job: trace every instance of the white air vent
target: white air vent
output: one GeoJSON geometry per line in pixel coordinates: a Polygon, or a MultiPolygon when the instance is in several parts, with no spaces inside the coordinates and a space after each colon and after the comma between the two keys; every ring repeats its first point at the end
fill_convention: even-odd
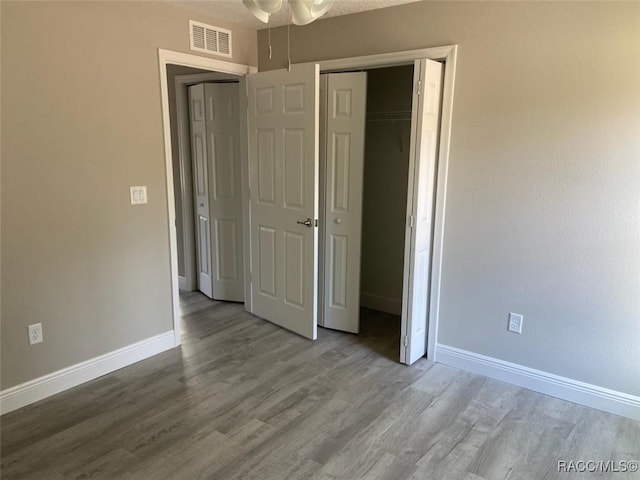
{"type": "Polygon", "coordinates": [[[232,35],[231,31],[217,27],[208,25],[190,20],[189,22],[190,36],[190,44],[192,50],[216,54],[228,57],[232,57],[232,35]]]}

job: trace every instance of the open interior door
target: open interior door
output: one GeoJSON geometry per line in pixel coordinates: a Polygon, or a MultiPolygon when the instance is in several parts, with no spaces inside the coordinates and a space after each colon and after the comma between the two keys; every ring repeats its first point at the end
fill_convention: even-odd
{"type": "Polygon", "coordinates": [[[410,156],[407,232],[405,246],[405,258],[404,293],[402,315],[401,350],[401,362],[411,364],[426,354],[427,342],[428,306],[429,302],[433,221],[433,209],[435,194],[435,187],[442,76],[442,64],[435,61],[423,59],[415,62],[412,126],[412,149],[410,156]]]}
{"type": "Polygon", "coordinates": [[[247,75],[248,109],[247,115],[250,200],[251,301],[254,314],[310,339],[317,338],[318,204],[319,157],[318,153],[319,121],[319,65],[294,65],[290,70],[280,70],[247,75]]]}
{"type": "Polygon", "coordinates": [[[323,247],[322,304],[323,308],[321,326],[353,333],[359,332],[361,238],[365,127],[367,74],[362,72],[321,74],[321,127],[323,131],[321,148],[324,184],[323,193],[323,247]]]}

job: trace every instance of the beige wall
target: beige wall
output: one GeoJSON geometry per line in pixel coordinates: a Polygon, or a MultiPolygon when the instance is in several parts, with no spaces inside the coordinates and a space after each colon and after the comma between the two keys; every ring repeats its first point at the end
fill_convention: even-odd
{"type": "MultiPolygon", "coordinates": [[[[439,342],[453,346],[635,395],[640,395],[640,114],[640,2],[421,2],[394,8],[329,19],[291,30],[292,61],[297,62],[380,53],[451,44],[460,45],[455,90],[446,217],[439,342]],[[522,336],[506,332],[508,311],[525,314],[522,336]]],[[[258,32],[261,71],[286,65],[286,29],[272,30],[274,60],[266,59],[266,31],[258,32]]]]}
{"type": "MultiPolygon", "coordinates": [[[[371,296],[394,301],[392,305],[400,306],[402,301],[406,203],[409,161],[410,129],[410,120],[380,121],[373,120],[366,123],[362,225],[361,278],[362,304],[368,307],[371,296]]],[[[367,113],[410,111],[413,91],[413,66],[398,67],[370,70],[367,74],[367,113]]]]}
{"type": "Polygon", "coordinates": [[[4,389],[172,329],[166,187],[157,48],[189,52],[188,20],[192,18],[233,30],[234,62],[256,65],[255,32],[160,2],[2,2],[2,85],[2,385],[4,389]],[[149,204],[135,207],[129,205],[130,185],[147,185],[149,204]],[[30,348],[27,344],[27,324],[42,322],[45,342],[30,348]]]}

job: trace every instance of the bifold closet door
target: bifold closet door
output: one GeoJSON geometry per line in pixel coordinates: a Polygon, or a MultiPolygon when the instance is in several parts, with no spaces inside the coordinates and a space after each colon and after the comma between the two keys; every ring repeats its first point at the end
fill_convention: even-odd
{"type": "Polygon", "coordinates": [[[409,248],[405,247],[405,274],[402,327],[401,362],[411,364],[426,354],[429,298],[431,273],[431,250],[433,230],[433,213],[435,196],[437,155],[442,83],[442,63],[424,59],[415,62],[412,132],[412,147],[410,155],[408,210],[407,240],[409,248]]]}
{"type": "Polygon", "coordinates": [[[361,237],[366,99],[366,87],[367,77],[365,72],[328,74],[322,75],[323,108],[324,176],[324,223],[323,248],[324,254],[322,327],[355,333],[359,332],[361,237]]]}
{"type": "Polygon", "coordinates": [[[239,95],[239,83],[208,83],[204,85],[205,101],[207,171],[208,175],[211,250],[211,278],[213,298],[218,300],[233,301],[244,301],[244,280],[242,202],[240,142],[239,95]]]}
{"type": "Polygon", "coordinates": [[[213,298],[212,285],[211,234],[209,191],[207,156],[207,147],[205,117],[205,101],[204,84],[189,86],[189,111],[190,117],[192,161],[194,181],[193,185],[195,206],[194,210],[195,218],[196,256],[198,290],[209,297],[213,298]]]}
{"type": "Polygon", "coordinates": [[[241,188],[240,155],[239,87],[237,83],[223,84],[200,84],[189,87],[189,101],[194,188],[197,271],[198,290],[213,299],[229,301],[244,301],[243,269],[242,192],[241,188]]]}

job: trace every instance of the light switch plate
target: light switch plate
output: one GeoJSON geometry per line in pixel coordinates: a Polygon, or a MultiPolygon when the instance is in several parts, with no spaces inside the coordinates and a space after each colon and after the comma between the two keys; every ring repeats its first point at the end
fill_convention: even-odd
{"type": "Polygon", "coordinates": [[[147,203],[147,193],[146,186],[131,186],[130,191],[131,205],[138,205],[147,203]]]}

